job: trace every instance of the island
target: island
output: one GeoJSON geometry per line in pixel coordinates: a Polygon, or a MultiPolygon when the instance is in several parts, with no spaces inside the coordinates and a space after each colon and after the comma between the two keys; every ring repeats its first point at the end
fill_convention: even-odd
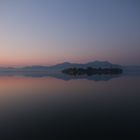
{"type": "Polygon", "coordinates": [[[63,73],[65,74],[77,76],[75,75],[89,75],[87,76],[96,75],[98,74],[99,75],[105,74],[103,75],[113,75],[120,74],[124,71],[120,68],[99,68],[101,67],[97,68],[91,68],[93,67],[84,68],[79,68],[73,67],[75,68],[70,68],[62,70],[63,73]]]}

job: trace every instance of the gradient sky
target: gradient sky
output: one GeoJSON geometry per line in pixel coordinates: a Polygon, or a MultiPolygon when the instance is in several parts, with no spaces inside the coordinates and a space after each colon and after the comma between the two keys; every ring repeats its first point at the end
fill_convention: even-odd
{"type": "Polygon", "coordinates": [[[83,62],[98,60],[107,60],[114,63],[125,64],[136,64],[140,65],[140,0],[0,0],[0,66],[12,66],[35,65],[50,65],[66,61],[73,62],[83,62]]]}

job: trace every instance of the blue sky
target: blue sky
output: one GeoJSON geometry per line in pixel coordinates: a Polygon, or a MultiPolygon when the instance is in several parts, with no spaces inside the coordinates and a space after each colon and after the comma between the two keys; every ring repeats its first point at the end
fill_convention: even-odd
{"type": "Polygon", "coordinates": [[[127,64],[140,64],[140,18],[139,19],[140,11],[140,4],[139,0],[1,0],[0,3],[0,65],[20,66],[23,65],[36,65],[40,64],[43,65],[49,65],[59,63],[64,61],[77,62],[84,62],[96,60],[106,60],[110,61],[114,63],[127,64]]]}

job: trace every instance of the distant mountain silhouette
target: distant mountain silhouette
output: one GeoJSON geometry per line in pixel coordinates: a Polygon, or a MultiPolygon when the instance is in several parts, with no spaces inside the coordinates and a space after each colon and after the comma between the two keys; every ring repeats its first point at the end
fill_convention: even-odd
{"type": "Polygon", "coordinates": [[[86,79],[90,80],[99,81],[106,80],[104,81],[110,80],[110,79],[119,77],[123,75],[123,76],[128,75],[136,76],[140,76],[140,66],[123,66],[115,64],[113,64],[107,61],[92,61],[94,62],[89,62],[84,64],[72,63],[66,62],[55,65],[50,66],[46,66],[36,65],[23,67],[19,68],[9,67],[0,67],[0,76],[17,76],[17,75],[21,76],[38,77],[52,77],[61,79],[65,80],[78,79],[86,79]],[[62,74],[62,70],[72,68],[76,67],[74,68],[80,68],[85,69],[89,67],[96,68],[94,69],[102,68],[102,69],[106,68],[110,69],[115,68],[119,68],[123,69],[123,74],[121,75],[100,75],[93,75],[89,76],[85,75],[76,75],[78,76],[67,75],[63,73],[62,74]]]}
{"type": "Polygon", "coordinates": [[[90,67],[99,68],[99,67],[104,68],[112,68],[113,67],[117,68],[120,67],[118,68],[122,67],[122,66],[114,64],[109,63],[111,62],[105,61],[96,61],[87,63],[84,64],[70,63],[67,62],[53,66],[52,68],[63,70],[62,69],[73,67],[82,68],[90,67]]]}
{"type": "Polygon", "coordinates": [[[40,71],[44,73],[46,72],[48,74],[46,75],[51,74],[61,72],[62,70],[70,68],[84,68],[84,69],[89,67],[96,68],[119,68],[123,69],[123,74],[127,75],[131,74],[132,75],[136,74],[140,74],[140,66],[122,66],[117,64],[113,64],[107,61],[92,61],[94,62],[89,62],[84,64],[76,63],[72,63],[66,62],[50,66],[46,66],[36,65],[23,67],[19,68],[9,67],[0,67],[0,72],[3,73],[9,73],[7,74],[14,72],[18,73],[26,71],[32,72],[35,71],[40,71]]]}
{"type": "Polygon", "coordinates": [[[89,67],[100,68],[98,67],[103,68],[119,68],[123,67],[121,65],[113,64],[107,61],[95,61],[93,62],[89,62],[84,64],[72,63],[66,62],[51,66],[30,66],[22,68],[22,69],[27,70],[54,70],[61,71],[61,70],[74,67],[79,68],[85,68],[89,67]]]}

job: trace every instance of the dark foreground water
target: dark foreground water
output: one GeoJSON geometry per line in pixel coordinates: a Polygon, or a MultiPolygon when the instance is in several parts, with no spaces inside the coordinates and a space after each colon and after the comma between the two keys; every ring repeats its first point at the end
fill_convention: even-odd
{"type": "Polygon", "coordinates": [[[140,76],[124,76],[105,81],[98,81],[82,79],[65,80],[48,77],[39,77],[41,78],[18,76],[0,76],[0,132],[1,140],[9,139],[10,140],[14,139],[23,140],[31,139],[46,140],[54,140],[52,139],[60,140],[64,139],[79,140],[83,139],[88,140],[96,140],[100,139],[104,140],[125,139],[131,138],[132,140],[139,139],[140,125],[140,76]]]}

